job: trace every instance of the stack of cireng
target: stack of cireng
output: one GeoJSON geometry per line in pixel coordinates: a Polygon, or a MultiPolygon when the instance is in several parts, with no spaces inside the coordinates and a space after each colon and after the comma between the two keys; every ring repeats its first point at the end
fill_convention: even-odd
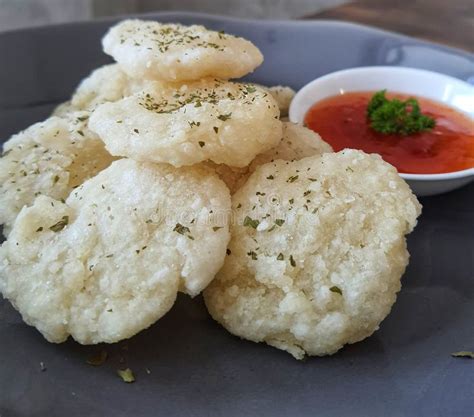
{"type": "Polygon", "coordinates": [[[296,356],[330,354],[373,333],[390,310],[400,288],[400,280],[409,259],[404,236],[414,228],[421,207],[405,182],[380,157],[352,150],[335,153],[316,133],[283,120],[294,92],[289,87],[269,87],[233,81],[251,72],[264,61],[259,49],[247,40],[200,26],[186,26],[128,19],[114,26],[103,39],[104,51],[117,62],[97,69],[80,84],[70,101],[59,106],[51,117],[13,136],[5,145],[0,164],[0,218],[7,239],[0,250],[0,291],[21,313],[25,322],[37,328],[50,342],[62,342],[71,336],[81,344],[110,343],[125,339],[150,326],[171,309],[179,291],[194,296],[204,290],[205,302],[212,316],[232,333],[255,342],[264,341],[296,356]]]}

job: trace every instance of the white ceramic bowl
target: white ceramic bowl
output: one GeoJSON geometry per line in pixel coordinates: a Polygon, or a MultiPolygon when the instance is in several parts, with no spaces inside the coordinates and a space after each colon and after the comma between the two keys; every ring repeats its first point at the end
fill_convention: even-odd
{"type": "MultiPolygon", "coordinates": [[[[455,78],[434,72],[423,70],[401,67],[378,66],[376,67],[361,67],[334,72],[316,79],[300,89],[292,101],[289,112],[289,117],[292,122],[303,123],[305,115],[312,105],[321,100],[328,97],[348,92],[361,91],[375,91],[383,89],[396,92],[424,97],[450,106],[465,114],[472,119],[474,125],[474,86],[455,78]]],[[[414,192],[419,196],[426,196],[444,193],[455,189],[474,181],[474,167],[469,169],[455,172],[439,174],[400,174],[410,185],[414,192]]]]}

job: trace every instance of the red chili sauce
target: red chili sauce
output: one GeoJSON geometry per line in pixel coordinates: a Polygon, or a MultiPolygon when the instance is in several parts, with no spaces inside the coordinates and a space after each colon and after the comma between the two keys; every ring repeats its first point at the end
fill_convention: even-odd
{"type": "MultiPolygon", "coordinates": [[[[474,167],[474,121],[467,116],[447,106],[424,98],[416,97],[420,105],[422,113],[435,118],[436,126],[431,130],[406,136],[388,135],[376,132],[370,127],[366,113],[367,105],[375,92],[354,92],[335,96],[323,100],[312,106],[305,117],[305,125],[320,134],[322,138],[332,146],[335,151],[339,151],[345,148],[354,148],[370,153],[378,153],[401,173],[431,174],[453,172],[474,167]]],[[[387,93],[388,98],[396,97],[404,100],[410,97],[405,95],[387,93]]]]}

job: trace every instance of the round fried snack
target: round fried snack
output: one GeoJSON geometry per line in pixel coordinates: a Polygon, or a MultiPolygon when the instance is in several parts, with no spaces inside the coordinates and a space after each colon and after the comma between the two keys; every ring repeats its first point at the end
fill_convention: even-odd
{"type": "Polygon", "coordinates": [[[98,107],[91,116],[89,127],[99,134],[111,154],[129,157],[136,160],[169,163],[176,167],[193,164],[208,160],[237,167],[243,167],[249,164],[256,155],[267,150],[276,145],[281,137],[282,129],[277,105],[271,95],[260,88],[250,85],[210,79],[182,85],[158,83],[149,83],[144,91],[123,99],[114,103],[106,103],[98,107]]]}
{"type": "Polygon", "coordinates": [[[210,315],[233,334],[257,342],[263,342],[287,351],[300,360],[305,355],[331,355],[347,343],[354,343],[371,335],[390,311],[400,287],[400,279],[408,262],[405,237],[415,226],[421,207],[408,186],[399,176],[394,168],[379,157],[354,150],[347,150],[337,153],[329,153],[295,162],[277,161],[260,166],[241,189],[233,197],[233,208],[236,219],[231,228],[232,237],[224,266],[204,294],[210,315]]]}
{"type": "Polygon", "coordinates": [[[171,309],[179,289],[194,296],[205,287],[223,264],[229,236],[227,219],[230,207],[230,196],[224,184],[211,171],[197,167],[177,169],[170,166],[139,163],[125,159],[116,162],[71,193],[65,204],[44,196],[39,197],[32,206],[21,211],[7,240],[0,249],[0,291],[19,311],[27,323],[34,326],[51,342],[63,342],[70,335],[81,344],[110,343],[127,338],[148,327],[171,309]]]}
{"type": "Polygon", "coordinates": [[[164,24],[152,21],[132,20],[125,20],[112,27],[103,39],[103,50],[117,61],[128,75],[134,78],[168,81],[182,81],[197,80],[207,77],[215,77],[223,79],[239,78],[251,72],[263,62],[263,56],[257,47],[250,42],[242,38],[219,32],[209,30],[202,26],[185,26],[177,24],[164,24]]]}
{"type": "Polygon", "coordinates": [[[23,206],[31,204],[38,195],[46,195],[56,199],[63,199],[67,197],[72,189],[79,185],[105,168],[115,159],[105,149],[102,141],[92,132],[87,127],[89,112],[76,112],[69,114],[66,118],[52,117],[43,122],[32,125],[24,131],[12,136],[3,146],[4,151],[0,161],[0,224],[4,224],[4,234],[7,234],[13,222],[23,206]]]}
{"type": "Polygon", "coordinates": [[[143,83],[139,81],[130,79],[120,68],[119,64],[110,64],[98,68],[91,72],[91,74],[80,82],[70,101],[61,104],[54,110],[53,115],[59,116],[63,116],[73,111],[80,111],[82,110],[93,111],[97,106],[106,102],[115,102],[137,91],[142,87],[143,83]]]}
{"type": "Polygon", "coordinates": [[[320,155],[327,152],[332,152],[331,146],[322,140],[320,136],[315,132],[300,125],[289,122],[283,122],[283,135],[278,145],[263,153],[257,155],[248,167],[242,168],[235,168],[222,164],[212,166],[233,194],[246,182],[248,178],[260,165],[280,159],[287,161],[293,161],[302,159],[309,156],[320,155]]]}

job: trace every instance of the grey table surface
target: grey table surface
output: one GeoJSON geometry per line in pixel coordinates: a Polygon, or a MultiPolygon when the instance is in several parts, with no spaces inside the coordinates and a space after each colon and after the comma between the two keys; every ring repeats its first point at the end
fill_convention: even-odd
{"type": "MultiPolygon", "coordinates": [[[[391,313],[376,333],[365,341],[349,346],[333,356],[298,362],[287,354],[267,346],[238,340],[210,319],[200,297],[193,300],[181,295],[172,310],[156,324],[128,341],[105,347],[109,353],[109,360],[99,368],[85,364],[86,357],[102,347],[81,346],[72,341],[59,345],[48,344],[36,330],[24,324],[8,302],[0,301],[0,417],[153,416],[260,416],[469,417],[474,415],[474,361],[451,358],[451,351],[474,349],[474,184],[448,194],[423,199],[424,210],[418,226],[409,239],[411,262],[403,279],[403,288],[391,313]],[[134,384],[123,384],[114,371],[125,366],[132,368],[138,378],[134,384]],[[41,371],[40,362],[47,368],[41,371]]],[[[248,79],[266,84],[287,84],[295,88],[320,75],[343,68],[368,65],[400,65],[434,70],[466,80],[474,79],[474,57],[467,53],[356,25],[332,22],[257,22],[188,14],[160,14],[151,16],[163,21],[198,23],[248,37],[261,48],[265,56],[265,64],[248,79]]],[[[4,141],[13,133],[47,116],[55,104],[66,99],[78,81],[92,69],[109,61],[101,52],[99,40],[112,20],[4,33],[0,35],[0,138],[4,141]]]]}

